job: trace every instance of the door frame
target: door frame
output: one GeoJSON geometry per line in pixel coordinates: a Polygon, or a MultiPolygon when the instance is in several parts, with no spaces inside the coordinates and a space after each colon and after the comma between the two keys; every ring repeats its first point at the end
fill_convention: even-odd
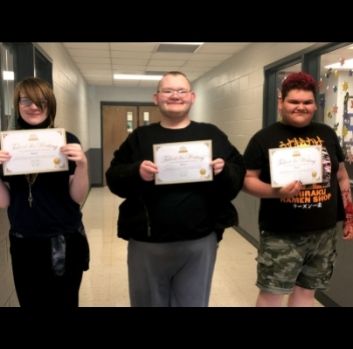
{"type": "MultiPolygon", "coordinates": [[[[302,70],[312,75],[318,81],[320,77],[320,73],[319,69],[320,63],[320,57],[321,55],[351,44],[350,42],[336,42],[332,43],[317,43],[309,47],[289,55],[269,64],[264,67],[263,113],[263,127],[265,127],[276,122],[277,110],[277,101],[278,103],[276,88],[276,74],[279,70],[283,70],[287,67],[294,64],[301,63],[302,65],[302,70]]],[[[314,116],[315,121],[322,122],[318,118],[317,112],[314,116]]]]}
{"type": "Polygon", "coordinates": [[[125,106],[138,107],[136,108],[147,106],[156,106],[155,103],[151,102],[138,102],[130,101],[120,102],[122,101],[117,102],[101,101],[100,104],[100,124],[101,136],[100,149],[101,177],[101,181],[100,186],[103,186],[104,181],[103,176],[105,175],[104,173],[103,152],[104,137],[103,126],[103,107],[106,106],[125,106]]]}

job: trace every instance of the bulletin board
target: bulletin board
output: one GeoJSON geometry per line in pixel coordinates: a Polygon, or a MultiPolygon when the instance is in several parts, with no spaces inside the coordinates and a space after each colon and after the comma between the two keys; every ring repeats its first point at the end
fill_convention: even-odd
{"type": "Polygon", "coordinates": [[[353,96],[347,92],[344,98],[343,113],[343,121],[342,138],[343,142],[342,147],[344,152],[345,158],[345,163],[350,179],[351,185],[353,185],[353,96]]]}

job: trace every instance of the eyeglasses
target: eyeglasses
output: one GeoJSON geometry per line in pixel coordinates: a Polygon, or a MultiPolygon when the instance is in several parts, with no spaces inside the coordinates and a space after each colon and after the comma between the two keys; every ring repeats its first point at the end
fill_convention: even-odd
{"type": "MultiPolygon", "coordinates": [[[[19,102],[20,105],[28,107],[32,105],[34,103],[30,98],[26,97],[20,97],[19,102]]],[[[47,106],[47,101],[46,99],[42,99],[38,102],[40,102],[40,104],[43,108],[47,106]]]]}
{"type": "Polygon", "coordinates": [[[182,97],[191,92],[191,91],[184,89],[172,90],[174,89],[165,89],[158,91],[161,94],[167,97],[169,97],[173,95],[175,93],[180,96],[182,97]]]}

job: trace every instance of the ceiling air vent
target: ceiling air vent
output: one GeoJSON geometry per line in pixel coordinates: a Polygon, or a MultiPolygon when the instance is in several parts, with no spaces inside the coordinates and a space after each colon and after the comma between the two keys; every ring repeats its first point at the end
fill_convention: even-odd
{"type": "Polygon", "coordinates": [[[175,53],[193,53],[202,45],[198,44],[194,44],[196,45],[190,44],[160,44],[156,52],[175,53]]]}
{"type": "Polygon", "coordinates": [[[145,71],[145,74],[148,75],[162,75],[167,71],[145,71]]]}

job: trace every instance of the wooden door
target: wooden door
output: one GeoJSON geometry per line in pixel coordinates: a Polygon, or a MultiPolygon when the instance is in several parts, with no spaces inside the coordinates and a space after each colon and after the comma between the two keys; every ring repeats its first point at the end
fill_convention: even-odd
{"type": "Polygon", "coordinates": [[[140,127],[142,125],[158,122],[161,120],[161,114],[159,108],[156,106],[140,106],[139,109],[139,118],[138,118],[140,127]],[[149,121],[146,120],[148,117],[149,121]]]}
{"type": "Polygon", "coordinates": [[[106,185],[105,173],[109,167],[115,150],[119,148],[122,143],[127,137],[129,133],[128,131],[137,127],[138,119],[137,121],[138,108],[134,106],[121,106],[107,105],[102,107],[102,141],[103,163],[103,185],[106,185]],[[132,129],[128,121],[132,117],[132,129]]]}

